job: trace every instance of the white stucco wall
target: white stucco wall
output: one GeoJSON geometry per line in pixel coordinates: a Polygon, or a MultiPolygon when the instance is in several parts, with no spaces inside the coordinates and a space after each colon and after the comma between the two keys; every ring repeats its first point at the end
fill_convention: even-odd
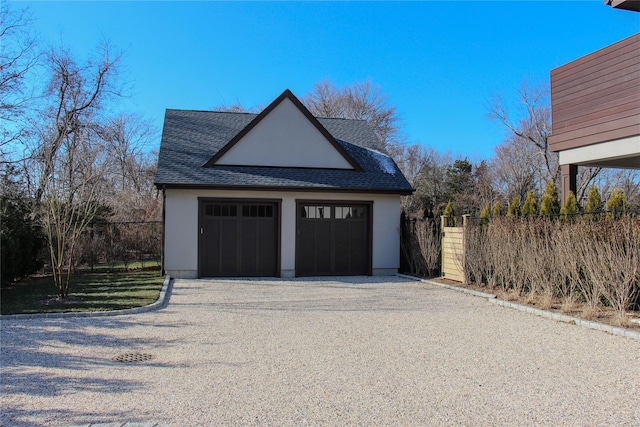
{"type": "Polygon", "coordinates": [[[287,167],[334,168],[341,169],[354,169],[349,163],[325,137],[302,113],[289,99],[284,99],[279,105],[264,118],[215,163],[221,165],[241,165],[287,167]]]}
{"type": "Polygon", "coordinates": [[[337,201],[341,200],[373,202],[373,235],[372,262],[373,274],[395,274],[399,266],[400,250],[400,195],[375,195],[351,193],[338,194],[332,193],[238,191],[195,190],[183,190],[167,189],[165,205],[166,210],[165,245],[165,269],[169,275],[176,277],[192,278],[197,277],[198,259],[198,197],[214,198],[267,199],[281,199],[281,273],[283,277],[291,277],[295,274],[296,200],[318,200],[337,201]]]}

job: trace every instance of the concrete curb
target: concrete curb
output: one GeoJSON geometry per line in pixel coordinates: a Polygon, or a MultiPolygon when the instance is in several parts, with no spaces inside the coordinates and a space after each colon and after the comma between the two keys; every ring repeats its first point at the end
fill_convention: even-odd
{"type": "Polygon", "coordinates": [[[164,280],[163,286],[157,300],[149,305],[120,310],[88,312],[74,312],[52,313],[19,314],[9,315],[1,315],[0,320],[6,320],[34,319],[51,318],[68,318],[91,317],[104,317],[124,315],[137,314],[152,311],[160,308],[164,306],[172,283],[171,277],[167,275],[164,280]]]}
{"type": "Polygon", "coordinates": [[[398,276],[406,279],[428,283],[432,285],[457,291],[484,298],[491,299],[496,299],[497,297],[495,294],[487,293],[470,289],[455,286],[437,282],[426,279],[422,279],[415,277],[407,275],[402,274],[398,274],[398,276]]]}
{"type": "Polygon", "coordinates": [[[533,314],[561,322],[574,324],[591,329],[603,331],[611,334],[640,340],[640,332],[620,327],[613,326],[597,322],[587,320],[572,316],[540,309],[535,307],[528,306],[498,299],[497,298],[489,301],[502,306],[533,314]]]}
{"type": "Polygon", "coordinates": [[[490,302],[501,306],[514,309],[564,323],[573,324],[587,328],[606,332],[611,334],[630,338],[640,340],[640,332],[621,327],[617,327],[576,317],[563,314],[540,309],[535,307],[515,303],[499,299],[496,295],[473,290],[461,287],[440,283],[426,279],[422,279],[404,274],[398,274],[398,276],[406,279],[424,282],[432,285],[449,289],[485,298],[490,302]]]}

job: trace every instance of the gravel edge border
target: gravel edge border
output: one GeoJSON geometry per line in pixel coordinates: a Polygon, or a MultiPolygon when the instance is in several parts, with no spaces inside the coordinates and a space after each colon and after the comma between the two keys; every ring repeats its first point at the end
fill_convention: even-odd
{"type": "Polygon", "coordinates": [[[106,311],[84,312],[41,313],[27,314],[0,315],[0,320],[38,319],[47,318],[64,318],[93,317],[103,317],[125,315],[144,313],[158,309],[164,306],[167,301],[166,299],[169,293],[172,282],[171,276],[166,275],[158,299],[154,302],[145,306],[129,308],[129,309],[106,311]]]}
{"type": "Polygon", "coordinates": [[[398,274],[398,276],[407,279],[421,282],[448,289],[457,291],[476,296],[485,298],[490,302],[500,306],[514,309],[564,323],[573,324],[587,328],[606,332],[611,334],[625,337],[640,340],[640,332],[624,328],[587,320],[576,317],[544,310],[538,308],[511,302],[499,299],[496,295],[456,286],[436,282],[428,279],[423,279],[408,275],[402,274],[398,274]]]}

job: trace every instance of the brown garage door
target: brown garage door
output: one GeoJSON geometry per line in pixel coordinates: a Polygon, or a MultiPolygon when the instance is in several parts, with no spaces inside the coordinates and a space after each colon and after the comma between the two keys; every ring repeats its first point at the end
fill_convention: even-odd
{"type": "Polygon", "coordinates": [[[360,204],[346,203],[342,204],[318,202],[298,203],[298,225],[296,247],[296,275],[301,276],[324,275],[371,275],[371,204],[360,204]]]}
{"type": "Polygon", "coordinates": [[[278,275],[278,203],[214,201],[200,201],[200,235],[199,268],[201,277],[241,277],[246,276],[261,277],[278,275]]]}

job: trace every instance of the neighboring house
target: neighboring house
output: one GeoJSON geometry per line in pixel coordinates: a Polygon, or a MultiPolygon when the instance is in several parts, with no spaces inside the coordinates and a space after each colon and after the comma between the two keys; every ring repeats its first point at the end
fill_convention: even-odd
{"type": "MultiPolygon", "coordinates": [[[[550,150],[559,153],[559,162],[561,166],[563,201],[572,190],[576,194],[577,166],[607,167],[640,169],[640,33],[552,70],[551,77],[552,134],[549,138],[550,150]]],[[[634,1],[608,0],[608,4],[615,7],[638,11],[640,2],[634,1]]]]}
{"type": "Polygon", "coordinates": [[[361,120],[315,118],[288,89],[259,114],[181,110],[166,110],[155,185],[162,190],[164,199],[163,269],[170,275],[177,278],[264,276],[284,277],[326,275],[384,275],[397,273],[399,262],[400,195],[410,195],[414,191],[390,156],[364,147],[376,146],[379,142],[371,127],[361,120]]]}

